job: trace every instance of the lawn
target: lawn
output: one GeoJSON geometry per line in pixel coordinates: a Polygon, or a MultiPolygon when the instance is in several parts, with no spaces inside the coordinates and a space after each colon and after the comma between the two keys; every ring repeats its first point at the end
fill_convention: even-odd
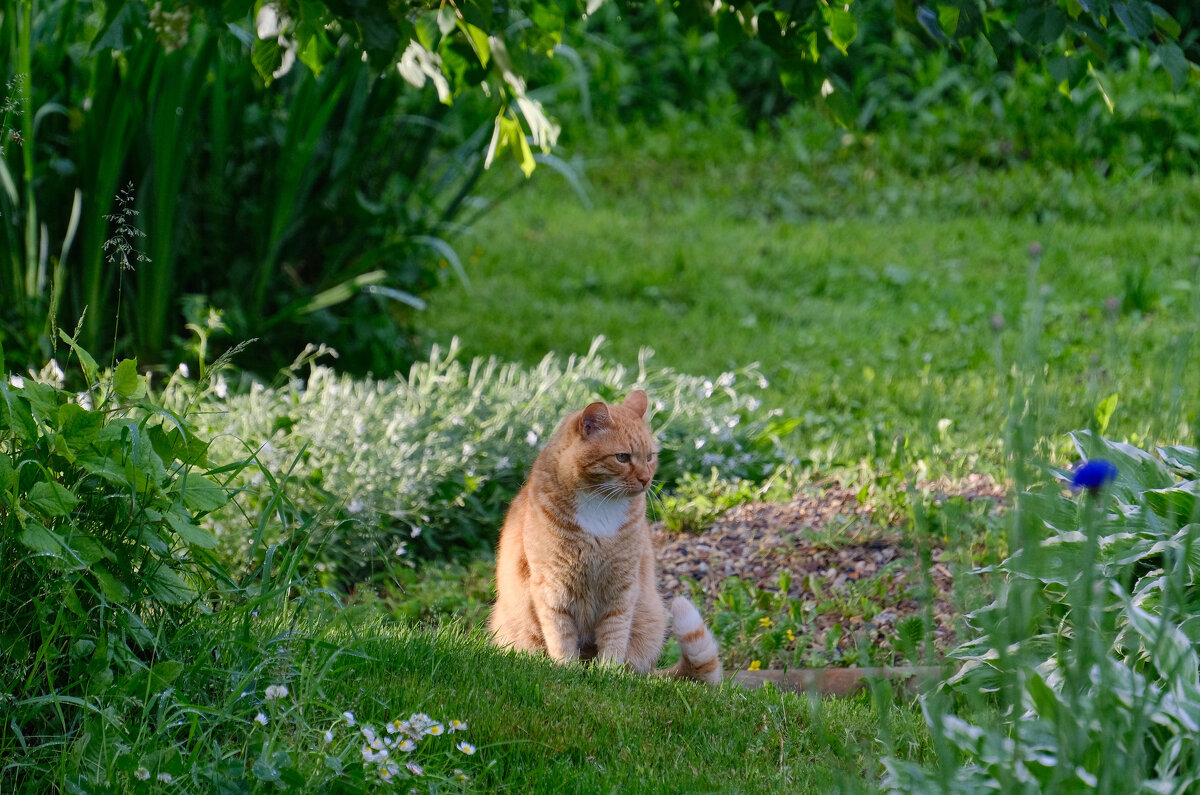
{"type": "Polygon", "coordinates": [[[420,318],[427,343],[459,337],[465,351],[533,364],[549,352],[584,352],[597,334],[606,337],[605,355],[632,364],[643,347],[654,349],[654,365],[709,376],[756,361],[771,384],[766,403],[799,420],[790,446],[817,467],[856,464],[905,436],[936,470],[998,472],[1016,361],[1040,367],[1046,393],[1037,417],[1040,434],[1061,454],[1065,432],[1088,425],[1100,400],[1119,394],[1110,432],[1142,441],[1185,438],[1196,425],[1200,368],[1181,366],[1196,361],[1195,318],[1200,315],[1195,217],[1200,197],[1195,181],[1109,182],[1083,175],[964,171],[916,178],[836,146],[824,159],[799,160],[786,130],[778,135],[704,131],[682,122],[681,128],[651,133],[636,146],[608,141],[581,146],[575,160],[587,178],[589,207],[557,173],[539,173],[518,200],[499,205],[459,247],[470,262],[470,285],[449,279],[420,318]],[[1031,278],[1030,245],[1043,251],[1031,278]]]}

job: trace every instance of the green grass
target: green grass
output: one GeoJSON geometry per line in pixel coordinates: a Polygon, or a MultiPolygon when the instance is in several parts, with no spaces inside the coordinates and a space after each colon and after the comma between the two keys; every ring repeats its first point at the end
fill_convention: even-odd
{"type": "Polygon", "coordinates": [[[801,421],[792,441],[797,452],[819,465],[854,463],[887,449],[898,435],[920,442],[919,453],[952,470],[997,469],[1027,290],[1031,242],[1045,250],[1036,281],[1046,300],[1040,356],[1052,401],[1041,407],[1041,430],[1052,438],[1088,424],[1097,401],[1115,392],[1121,397],[1110,433],[1142,440],[1178,439],[1195,427],[1200,370],[1179,365],[1195,359],[1194,319],[1200,311],[1196,256],[1200,240],[1183,211],[1198,206],[1196,181],[1107,183],[1077,174],[971,173],[916,178],[873,168],[870,151],[802,162],[789,147],[789,135],[732,137],[685,128],[652,134],[635,149],[609,144],[585,155],[594,206],[586,209],[557,175],[540,173],[526,192],[487,217],[462,249],[475,249],[471,289],[451,282],[431,297],[424,321],[428,343],[460,336],[467,352],[533,363],[548,352],[583,352],[596,334],[608,337],[607,356],[630,363],[643,345],[656,350],[655,364],[710,376],[757,360],[773,386],[767,402],[801,421]]]}

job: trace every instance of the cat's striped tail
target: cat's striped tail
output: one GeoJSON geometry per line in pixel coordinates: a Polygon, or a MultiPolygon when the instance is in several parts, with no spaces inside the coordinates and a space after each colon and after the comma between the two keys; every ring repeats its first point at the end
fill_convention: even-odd
{"type": "Polygon", "coordinates": [[[715,685],[722,681],[723,673],[718,647],[714,637],[703,621],[696,607],[685,597],[677,597],[670,603],[675,635],[681,650],[681,659],[676,665],[658,672],[678,678],[688,678],[715,685]]]}

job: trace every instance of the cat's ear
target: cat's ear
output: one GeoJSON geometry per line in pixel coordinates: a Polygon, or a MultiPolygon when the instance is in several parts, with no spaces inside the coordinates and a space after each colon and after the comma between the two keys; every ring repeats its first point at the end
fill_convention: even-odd
{"type": "Polygon", "coordinates": [[[581,436],[585,439],[591,438],[595,434],[607,429],[613,424],[607,405],[602,402],[594,402],[585,409],[579,420],[579,428],[581,436]]]}
{"type": "Polygon", "coordinates": [[[643,416],[648,408],[648,399],[646,393],[641,390],[636,390],[628,395],[623,404],[625,407],[633,411],[639,416],[643,416]]]}

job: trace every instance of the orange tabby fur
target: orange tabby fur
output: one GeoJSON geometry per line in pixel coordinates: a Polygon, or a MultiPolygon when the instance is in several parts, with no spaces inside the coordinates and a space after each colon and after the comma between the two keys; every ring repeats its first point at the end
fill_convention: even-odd
{"type": "MultiPolygon", "coordinates": [[[[557,661],[596,658],[604,664],[627,664],[638,672],[650,672],[662,649],[666,627],[665,608],[656,587],[655,564],[646,512],[646,494],[656,469],[658,448],[644,419],[648,403],[645,392],[635,391],[621,404],[594,403],[568,416],[535,461],[528,479],[510,507],[501,534],[497,558],[497,599],[489,625],[498,646],[546,652],[557,661]]],[[[683,659],[675,666],[660,673],[718,683],[722,674],[716,643],[691,602],[677,597],[671,607],[683,659]]]]}

